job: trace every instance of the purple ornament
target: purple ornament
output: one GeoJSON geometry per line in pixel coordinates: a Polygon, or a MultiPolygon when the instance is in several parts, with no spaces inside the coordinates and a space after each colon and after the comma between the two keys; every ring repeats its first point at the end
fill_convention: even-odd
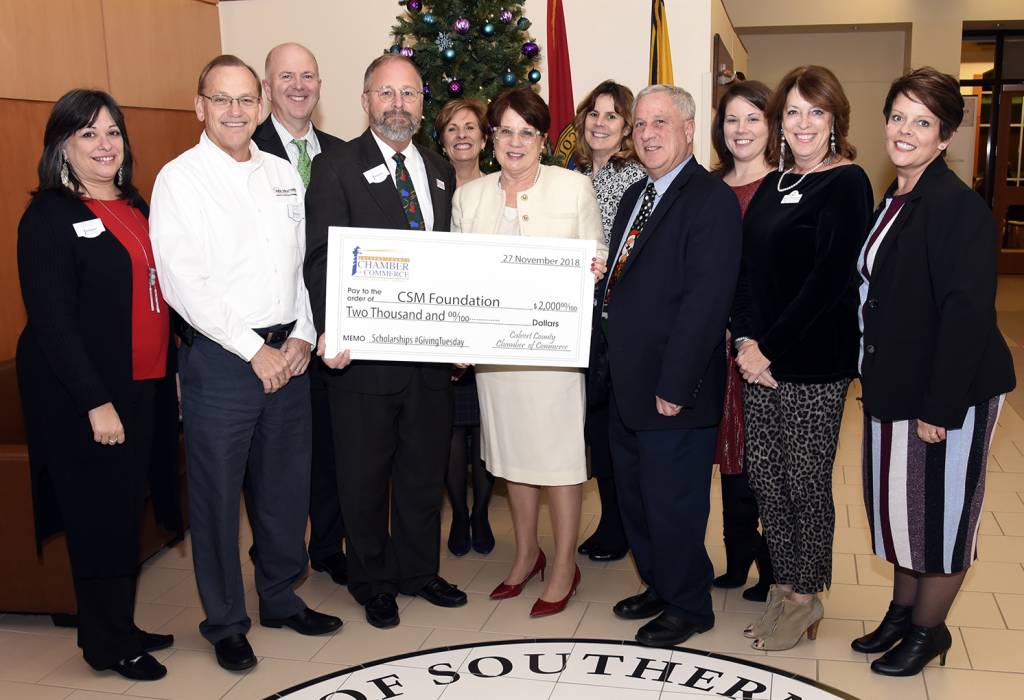
{"type": "Polygon", "coordinates": [[[463,91],[463,87],[461,82],[457,79],[453,79],[448,83],[447,88],[449,95],[453,97],[457,97],[461,95],[463,91]]]}
{"type": "Polygon", "coordinates": [[[423,90],[423,95],[428,98],[431,96],[431,88],[429,84],[429,83],[424,82],[422,92],[423,90]]]}
{"type": "Polygon", "coordinates": [[[532,41],[530,41],[523,44],[521,50],[524,56],[528,58],[532,58],[538,55],[539,51],[539,45],[532,41]]]}
{"type": "Polygon", "coordinates": [[[471,25],[469,20],[463,17],[459,17],[453,24],[455,31],[463,35],[468,33],[470,29],[471,25]]]}
{"type": "Polygon", "coordinates": [[[499,15],[499,21],[505,24],[510,24],[513,19],[513,12],[507,9],[502,9],[499,15]]]}
{"type": "Polygon", "coordinates": [[[415,50],[410,47],[403,47],[400,51],[401,55],[411,59],[415,54],[415,50]]]}
{"type": "Polygon", "coordinates": [[[422,4],[421,0],[409,0],[407,6],[410,11],[419,13],[422,8],[422,4]]]}

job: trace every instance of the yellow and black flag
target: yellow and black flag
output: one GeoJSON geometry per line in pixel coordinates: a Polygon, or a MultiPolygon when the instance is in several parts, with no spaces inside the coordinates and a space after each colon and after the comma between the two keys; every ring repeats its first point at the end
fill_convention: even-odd
{"type": "Polygon", "coordinates": [[[673,84],[673,73],[665,4],[664,0],[652,0],[650,54],[650,71],[649,80],[650,84],[673,84]]]}

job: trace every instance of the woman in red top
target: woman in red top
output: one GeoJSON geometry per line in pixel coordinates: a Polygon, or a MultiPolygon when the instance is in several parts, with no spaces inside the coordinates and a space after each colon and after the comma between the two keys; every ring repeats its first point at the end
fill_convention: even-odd
{"type": "MultiPolygon", "coordinates": [[[[742,378],[731,357],[727,357],[727,384],[725,405],[720,426],[715,460],[720,469],[723,506],[723,530],[728,571],[714,579],[714,586],[722,588],[737,588],[745,583],[752,563],[756,560],[759,572],[759,583],[745,590],[742,595],[748,600],[765,601],[774,576],[767,544],[758,528],[759,517],[757,505],[744,468],[744,429],[742,409],[742,378]]],[[[759,81],[742,81],[731,84],[719,100],[712,137],[720,164],[716,171],[736,194],[743,215],[770,168],[767,158],[768,127],[765,109],[771,94],[771,89],[759,81]]]]}
{"type": "Polygon", "coordinates": [[[65,530],[78,606],[78,642],[88,663],[98,670],[109,669],[133,680],[156,680],[167,672],[148,652],[172,645],[172,636],[145,633],[135,626],[133,617],[142,508],[151,455],[158,381],[166,376],[169,339],[168,309],[161,296],[148,235],[147,206],[132,183],[132,156],[121,110],[107,93],[90,90],[72,90],[55,103],[45,130],[38,186],[19,224],[18,259],[22,292],[28,320],[17,347],[17,366],[31,464],[38,539],[61,529],[65,530]]]}

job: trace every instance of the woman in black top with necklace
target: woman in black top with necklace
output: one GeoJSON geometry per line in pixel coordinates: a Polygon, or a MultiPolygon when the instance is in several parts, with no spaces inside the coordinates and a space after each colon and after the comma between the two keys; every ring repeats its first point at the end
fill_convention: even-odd
{"type": "Polygon", "coordinates": [[[852,164],[856,151],[848,142],[849,104],[837,79],[827,68],[805,65],[785,75],[766,108],[770,124],[769,152],[778,159],[779,171],[769,174],[753,198],[745,216],[742,266],[732,318],[738,365],[746,383],[744,390],[747,466],[774,565],[776,585],[772,586],[764,614],[744,632],[759,650],[783,650],[796,645],[805,632],[813,639],[824,609],[816,595],[831,583],[831,556],[835,517],[831,489],[832,469],[848,384],[857,371],[858,340],[856,258],[867,229],[872,206],[871,186],[861,167],[852,164]]]}

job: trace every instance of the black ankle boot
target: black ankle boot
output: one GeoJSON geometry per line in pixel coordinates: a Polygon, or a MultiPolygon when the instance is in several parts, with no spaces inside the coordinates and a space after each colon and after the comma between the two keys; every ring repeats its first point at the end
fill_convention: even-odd
{"type": "Polygon", "coordinates": [[[720,588],[736,588],[744,586],[755,558],[755,552],[748,542],[739,543],[726,539],[727,571],[713,580],[713,586],[720,588]]]}
{"type": "Polygon", "coordinates": [[[940,664],[944,667],[947,653],[953,642],[947,626],[943,623],[933,627],[911,626],[899,644],[871,663],[871,670],[876,673],[889,676],[912,676],[918,674],[934,657],[939,656],[940,664]]]}
{"type": "Polygon", "coordinates": [[[747,600],[761,602],[767,601],[768,592],[772,584],[775,583],[773,566],[772,565],[766,541],[762,537],[762,541],[758,548],[757,555],[755,561],[759,574],[759,580],[757,584],[743,591],[742,597],[747,600]]]}
{"type": "Polygon", "coordinates": [[[470,527],[470,520],[468,514],[464,515],[453,515],[447,545],[450,552],[457,557],[463,556],[469,552],[471,548],[470,527]]]}
{"type": "Polygon", "coordinates": [[[912,606],[904,606],[891,602],[887,612],[878,627],[864,636],[854,640],[851,644],[853,650],[862,653],[877,653],[886,651],[903,638],[911,625],[911,618],[912,606]]]}

